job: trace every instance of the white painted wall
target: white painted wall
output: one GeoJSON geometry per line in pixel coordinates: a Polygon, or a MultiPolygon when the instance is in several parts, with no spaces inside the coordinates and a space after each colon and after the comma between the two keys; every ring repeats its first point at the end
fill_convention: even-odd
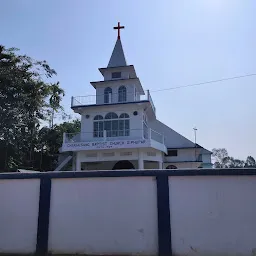
{"type": "Polygon", "coordinates": [[[256,176],[198,176],[188,177],[169,177],[170,193],[171,217],[172,241],[173,253],[176,255],[240,255],[255,255],[256,249],[256,224],[255,220],[256,212],[256,176]]]}
{"type": "Polygon", "coordinates": [[[111,103],[118,103],[118,90],[120,86],[125,86],[127,91],[127,102],[131,102],[135,101],[135,97],[134,90],[135,85],[132,81],[128,84],[127,85],[127,81],[120,81],[118,84],[116,83],[108,85],[104,84],[105,85],[97,85],[96,92],[96,103],[99,104],[104,104],[104,92],[105,88],[109,87],[113,90],[112,91],[111,103]]]}
{"type": "Polygon", "coordinates": [[[52,190],[50,223],[49,250],[54,253],[63,253],[104,254],[127,254],[156,255],[158,250],[157,233],[157,217],[156,184],[155,180],[151,177],[130,177],[126,178],[58,179],[52,180],[52,190]]]}
{"type": "Polygon", "coordinates": [[[211,154],[202,154],[202,161],[205,163],[211,163],[211,154]]]}
{"type": "MultiPolygon", "coordinates": [[[[129,75],[131,74],[131,69],[130,71],[128,67],[128,69],[126,68],[113,69],[113,68],[110,70],[105,71],[104,76],[104,81],[112,80],[116,80],[117,79],[113,79],[112,76],[112,72],[121,72],[121,79],[129,79],[129,75]]],[[[120,79],[119,77],[118,79],[120,79]]]]}
{"type": "Polygon", "coordinates": [[[166,156],[164,157],[165,161],[169,162],[184,161],[195,161],[196,157],[197,157],[199,152],[200,152],[200,149],[197,149],[196,156],[195,155],[195,149],[193,148],[189,148],[191,149],[177,149],[177,156],[166,156]]]}
{"type": "Polygon", "coordinates": [[[98,139],[93,137],[93,121],[95,116],[100,114],[104,117],[107,113],[112,112],[116,113],[118,116],[123,113],[127,113],[130,117],[130,133],[131,135],[126,139],[141,138],[142,138],[143,131],[142,130],[142,109],[135,104],[133,105],[126,105],[120,106],[122,105],[96,107],[98,108],[94,109],[89,109],[84,113],[82,114],[81,121],[81,126],[82,140],[85,141],[98,141],[96,140],[98,139]],[[134,117],[133,113],[134,111],[138,111],[138,115],[134,117]],[[87,115],[91,116],[87,119],[85,116],[87,115]]]}
{"type": "Polygon", "coordinates": [[[36,249],[37,231],[39,201],[40,181],[39,179],[15,180],[4,180],[0,179],[0,253],[34,253],[36,249]]]}

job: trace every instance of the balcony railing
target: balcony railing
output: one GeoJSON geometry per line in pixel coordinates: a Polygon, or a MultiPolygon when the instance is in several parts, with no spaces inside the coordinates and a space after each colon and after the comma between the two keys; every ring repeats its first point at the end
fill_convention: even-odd
{"type": "Polygon", "coordinates": [[[95,95],[80,96],[72,97],[71,100],[71,107],[75,107],[84,106],[108,104],[119,103],[128,103],[144,101],[149,101],[152,107],[154,114],[156,110],[151,96],[149,91],[148,89],[145,95],[140,95],[137,93],[132,92],[120,93],[114,93],[95,95]]]}
{"type": "Polygon", "coordinates": [[[97,131],[93,132],[71,133],[64,133],[63,136],[63,144],[69,143],[86,142],[96,142],[107,141],[128,140],[150,139],[163,144],[164,144],[164,136],[161,134],[149,128],[147,129],[137,129],[121,130],[97,131]]]}

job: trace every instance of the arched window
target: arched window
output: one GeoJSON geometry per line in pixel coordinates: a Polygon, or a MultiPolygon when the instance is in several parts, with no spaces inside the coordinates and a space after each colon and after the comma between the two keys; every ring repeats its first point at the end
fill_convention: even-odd
{"type": "Polygon", "coordinates": [[[117,137],[118,135],[118,115],[116,113],[112,112],[106,114],[104,124],[104,130],[106,130],[106,136],[109,137],[117,137]]]}
{"type": "Polygon", "coordinates": [[[120,86],[118,90],[118,102],[126,102],[127,98],[127,91],[125,86],[120,86]]]}
{"type": "Polygon", "coordinates": [[[103,128],[104,124],[103,120],[103,116],[99,115],[98,115],[94,117],[93,127],[94,133],[94,137],[103,137],[103,128]]]}
{"type": "Polygon", "coordinates": [[[109,113],[105,115],[105,119],[118,119],[118,115],[116,113],[112,112],[109,113]]]}
{"type": "Polygon", "coordinates": [[[119,136],[129,136],[130,134],[130,124],[129,115],[125,113],[122,113],[119,118],[119,136]]]}
{"type": "Polygon", "coordinates": [[[169,165],[165,168],[168,169],[176,169],[178,168],[174,165],[169,165]]]}
{"type": "MultiPolygon", "coordinates": [[[[112,112],[105,114],[104,124],[103,125],[103,130],[106,130],[106,136],[109,137],[116,137],[129,136],[130,134],[130,122],[129,115],[125,113],[122,113],[118,118],[118,115],[116,113],[112,112]]],[[[100,123],[100,130],[101,128],[102,127],[100,123]]]]}
{"type": "Polygon", "coordinates": [[[105,88],[104,93],[104,103],[111,103],[112,101],[112,89],[110,87],[106,87],[108,88],[105,88]]]}

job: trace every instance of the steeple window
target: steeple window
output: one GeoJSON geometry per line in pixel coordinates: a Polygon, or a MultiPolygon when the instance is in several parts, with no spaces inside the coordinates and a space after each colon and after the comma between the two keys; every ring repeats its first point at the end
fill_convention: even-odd
{"type": "Polygon", "coordinates": [[[127,90],[125,86],[120,86],[118,90],[118,102],[126,102],[127,100],[127,90]]]}
{"type": "Polygon", "coordinates": [[[104,103],[111,103],[112,101],[112,89],[110,87],[106,87],[108,88],[105,88],[104,93],[104,103]]]}
{"type": "Polygon", "coordinates": [[[112,72],[112,79],[116,79],[121,78],[121,72],[112,72]]]}

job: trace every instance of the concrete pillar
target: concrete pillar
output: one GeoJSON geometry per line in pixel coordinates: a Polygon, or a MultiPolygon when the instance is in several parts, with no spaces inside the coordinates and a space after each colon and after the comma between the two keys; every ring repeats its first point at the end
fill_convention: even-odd
{"type": "Polygon", "coordinates": [[[143,170],[144,168],[144,162],[143,151],[140,149],[138,149],[138,168],[139,170],[143,170]]]}
{"type": "Polygon", "coordinates": [[[76,155],[76,171],[81,171],[81,165],[79,152],[77,152],[76,155]]]}
{"type": "Polygon", "coordinates": [[[158,167],[159,169],[163,169],[163,162],[162,161],[158,161],[158,167]]]}

